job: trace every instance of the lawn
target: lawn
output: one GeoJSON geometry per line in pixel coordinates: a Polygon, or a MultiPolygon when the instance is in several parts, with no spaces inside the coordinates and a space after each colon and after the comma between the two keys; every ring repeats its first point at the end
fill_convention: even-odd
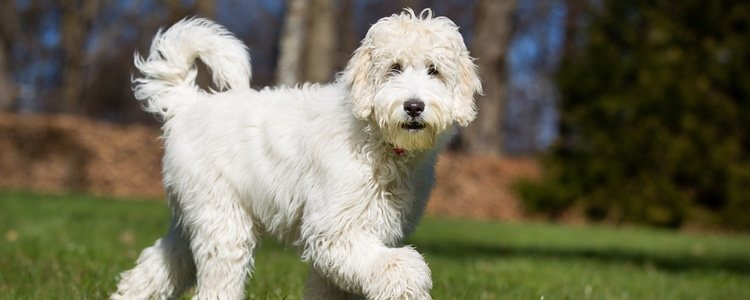
{"type": "MultiPolygon", "coordinates": [[[[427,218],[409,242],[424,254],[433,271],[434,286],[433,297],[437,299],[750,299],[750,236],[746,234],[698,234],[640,228],[578,227],[544,224],[510,224],[451,219],[427,218]]],[[[166,230],[169,213],[164,203],[155,201],[125,201],[87,196],[50,196],[13,192],[0,192],[0,299],[103,299],[114,290],[118,273],[132,266],[140,250],[150,244],[166,230]]],[[[247,299],[300,299],[307,266],[299,261],[294,250],[285,248],[266,238],[257,255],[256,274],[247,285],[247,299]]]]}

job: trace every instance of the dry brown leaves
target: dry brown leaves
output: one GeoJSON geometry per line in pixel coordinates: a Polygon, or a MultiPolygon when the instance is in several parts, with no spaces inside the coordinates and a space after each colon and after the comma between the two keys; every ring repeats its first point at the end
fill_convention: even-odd
{"type": "MultiPolygon", "coordinates": [[[[73,191],[120,197],[163,198],[163,189],[161,183],[161,157],[163,152],[158,129],[141,125],[117,125],[69,116],[20,116],[12,114],[0,114],[0,189],[22,189],[56,193],[73,191]]],[[[489,219],[516,220],[523,218],[523,211],[520,203],[510,187],[518,178],[539,176],[539,166],[534,160],[525,158],[480,157],[445,154],[439,158],[437,169],[437,184],[428,206],[428,214],[489,219]]]]}

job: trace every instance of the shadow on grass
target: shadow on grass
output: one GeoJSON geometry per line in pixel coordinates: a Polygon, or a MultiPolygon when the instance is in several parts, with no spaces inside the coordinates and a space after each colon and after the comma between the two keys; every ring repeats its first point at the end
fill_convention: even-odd
{"type": "Polygon", "coordinates": [[[575,249],[532,247],[534,246],[503,246],[476,244],[455,244],[424,241],[413,241],[417,249],[429,256],[449,257],[454,259],[501,258],[519,257],[553,259],[581,259],[612,263],[626,263],[656,268],[672,272],[710,270],[721,270],[750,275],[750,258],[731,256],[707,256],[685,254],[657,253],[640,252],[636,250],[612,249],[589,249],[583,248],[575,249]]]}

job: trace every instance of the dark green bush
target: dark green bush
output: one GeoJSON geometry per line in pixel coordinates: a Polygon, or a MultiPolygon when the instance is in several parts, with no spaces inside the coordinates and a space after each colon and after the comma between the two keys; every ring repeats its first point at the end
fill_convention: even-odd
{"type": "Polygon", "coordinates": [[[603,218],[673,227],[688,222],[707,222],[727,226],[750,228],[750,219],[746,214],[750,209],[750,3],[742,1],[663,1],[606,1],[599,7],[584,11],[582,19],[587,24],[580,43],[565,54],[558,80],[561,93],[561,138],[545,158],[546,176],[541,182],[519,184],[519,190],[529,209],[554,214],[578,204],[593,219],[603,218]]]}

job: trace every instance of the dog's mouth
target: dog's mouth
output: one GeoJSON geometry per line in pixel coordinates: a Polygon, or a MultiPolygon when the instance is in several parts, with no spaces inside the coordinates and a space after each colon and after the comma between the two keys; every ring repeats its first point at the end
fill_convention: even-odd
{"type": "Polygon", "coordinates": [[[416,131],[424,129],[427,126],[423,123],[418,121],[408,121],[410,122],[403,123],[401,126],[403,129],[411,131],[416,131]]]}

